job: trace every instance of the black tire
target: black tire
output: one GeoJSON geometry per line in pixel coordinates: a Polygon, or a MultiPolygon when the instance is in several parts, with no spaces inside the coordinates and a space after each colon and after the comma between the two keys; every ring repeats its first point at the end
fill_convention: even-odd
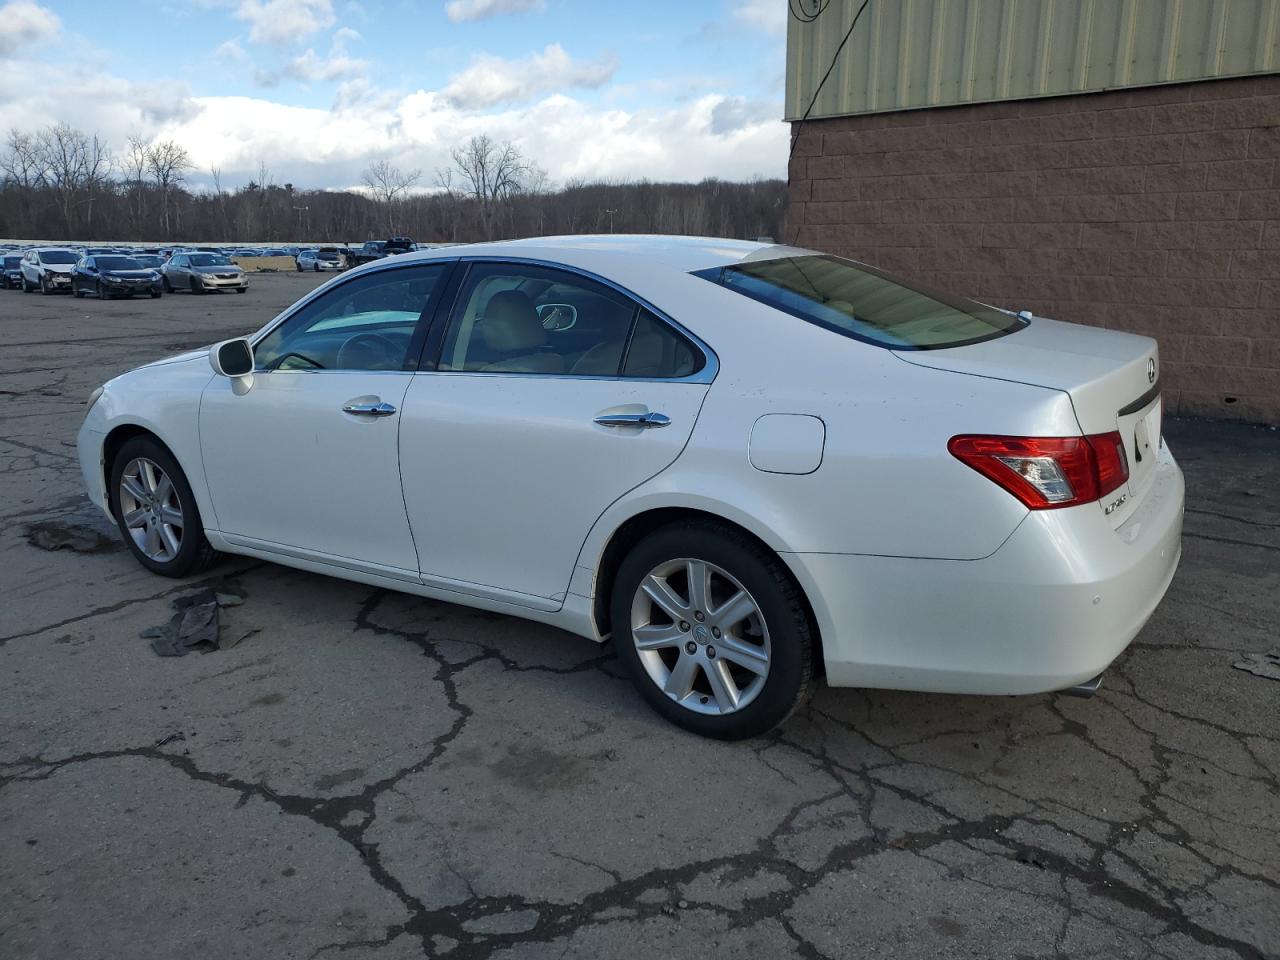
{"type": "Polygon", "coordinates": [[[763,735],[781,724],[806,700],[813,672],[814,633],[803,597],[778,556],[739,530],[715,522],[694,520],[675,524],[654,531],[634,546],[619,566],[610,603],[614,648],[641,695],[655,711],[677,725],[696,734],[723,740],[737,740],[763,735]],[[642,580],[660,565],[679,558],[696,558],[716,565],[736,580],[754,598],[770,638],[768,675],[754,700],[732,713],[714,715],[695,712],[666,695],[648,673],[635,646],[631,630],[631,607],[642,580]]]}
{"type": "Polygon", "coordinates": [[[25,293],[29,293],[33,292],[34,287],[30,284],[25,275],[24,275],[22,279],[22,291],[25,293]]]}
{"type": "Polygon", "coordinates": [[[42,277],[40,281],[40,291],[43,296],[51,295],[52,291],[50,284],[48,282],[47,278],[42,277]]]}
{"type": "Polygon", "coordinates": [[[322,271],[318,263],[316,264],[315,264],[312,271],[317,273],[322,271]]]}
{"type": "Polygon", "coordinates": [[[102,300],[110,299],[110,295],[106,290],[101,281],[96,282],[96,295],[97,299],[102,300]]]}
{"type": "Polygon", "coordinates": [[[194,295],[199,295],[205,292],[201,284],[200,285],[194,277],[189,279],[190,292],[194,295]]]}
{"type": "Polygon", "coordinates": [[[241,287],[236,289],[236,294],[243,294],[247,293],[247,288],[241,287]]]}
{"type": "Polygon", "coordinates": [[[193,493],[183,471],[166,447],[152,436],[138,436],[129,440],[121,447],[109,468],[108,487],[109,504],[124,542],[139,563],[150,571],[165,577],[180,578],[200,572],[209,567],[219,556],[206,540],[193,493]],[[121,478],[127,465],[140,456],[157,464],[170,478],[177,493],[183,517],[183,537],[177,554],[169,562],[158,562],[146,556],[138,547],[124,521],[120,505],[121,478]]]}
{"type": "Polygon", "coordinates": [[[162,295],[162,291],[154,289],[150,291],[150,297],[153,299],[159,299],[162,295]]]}
{"type": "Polygon", "coordinates": [[[173,293],[174,291],[172,286],[166,274],[162,278],[162,283],[163,291],[167,293],[173,293]]]}
{"type": "Polygon", "coordinates": [[[77,299],[81,299],[85,294],[85,292],[80,286],[74,285],[72,290],[73,296],[77,299]]]}

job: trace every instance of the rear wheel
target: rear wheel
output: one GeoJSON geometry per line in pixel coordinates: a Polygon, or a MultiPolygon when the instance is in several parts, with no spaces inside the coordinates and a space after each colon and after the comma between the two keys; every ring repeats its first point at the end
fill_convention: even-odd
{"type": "Polygon", "coordinates": [[[124,444],[113,462],[109,482],[110,505],[123,538],[137,560],[152,572],[169,577],[183,577],[206,568],[217,556],[206,539],[194,497],[184,473],[167,449],[153,437],[135,437],[124,444]]]}
{"type": "Polygon", "coordinates": [[[742,532],[712,522],[696,521],[659,529],[637,544],[622,563],[615,579],[611,608],[615,648],[642,696],[657,712],[678,725],[701,735],[730,740],[762,735],[785,721],[806,696],[812,673],[812,632],[802,596],[778,557],[742,532]]]}

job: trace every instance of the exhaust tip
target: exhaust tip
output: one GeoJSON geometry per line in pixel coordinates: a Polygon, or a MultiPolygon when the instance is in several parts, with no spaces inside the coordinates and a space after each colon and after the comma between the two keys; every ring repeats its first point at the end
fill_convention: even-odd
{"type": "Polygon", "coordinates": [[[1066,695],[1085,699],[1093,697],[1101,686],[1102,678],[1102,673],[1073,687],[1063,689],[1059,692],[1066,695]]]}

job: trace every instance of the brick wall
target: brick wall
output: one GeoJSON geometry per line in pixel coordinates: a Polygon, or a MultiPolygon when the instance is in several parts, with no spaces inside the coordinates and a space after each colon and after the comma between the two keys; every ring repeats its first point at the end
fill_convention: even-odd
{"type": "Polygon", "coordinates": [[[1167,411],[1183,414],[1279,423],[1280,411],[1280,74],[1111,92],[809,121],[800,132],[791,161],[786,240],[904,273],[960,294],[1054,318],[1147,334],[1160,340],[1167,411]]]}

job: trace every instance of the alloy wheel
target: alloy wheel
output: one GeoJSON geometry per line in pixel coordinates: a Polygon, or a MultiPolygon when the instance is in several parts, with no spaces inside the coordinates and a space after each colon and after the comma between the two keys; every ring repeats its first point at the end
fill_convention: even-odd
{"type": "Polygon", "coordinates": [[[658,565],[642,579],[631,606],[631,640],[650,679],[669,699],[694,712],[712,715],[731,714],[746,707],[760,694],[769,675],[771,647],[768,629],[757,602],[733,576],[717,565],[695,558],[677,558],[658,565]]]}
{"type": "Polygon", "coordinates": [[[182,507],[175,486],[163,469],[152,460],[140,457],[130,460],[120,477],[119,504],[124,524],[138,549],[149,559],[158,563],[165,563],[173,560],[181,549],[184,522],[182,507]]]}

